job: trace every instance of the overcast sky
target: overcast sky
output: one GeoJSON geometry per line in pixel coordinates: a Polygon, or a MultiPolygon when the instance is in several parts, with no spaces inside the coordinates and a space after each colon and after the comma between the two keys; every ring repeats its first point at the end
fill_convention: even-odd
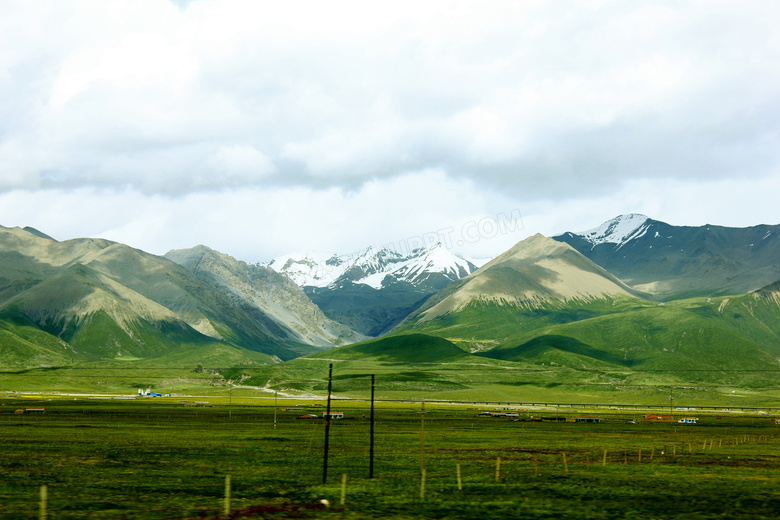
{"type": "Polygon", "coordinates": [[[32,226],[58,239],[103,236],[157,254],[202,243],[243,260],[261,261],[298,250],[352,252],[373,244],[403,244],[440,236],[456,251],[475,256],[494,256],[530,234],[587,230],[619,214],[637,212],[675,225],[731,225],[780,224],[780,30],[779,1],[545,1],[435,2],[172,0],[0,0],[0,226],[32,226]]]}

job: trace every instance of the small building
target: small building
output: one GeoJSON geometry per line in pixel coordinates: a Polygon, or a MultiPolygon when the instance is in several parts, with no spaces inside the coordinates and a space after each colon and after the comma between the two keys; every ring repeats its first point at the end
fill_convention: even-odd
{"type": "Polygon", "coordinates": [[[640,420],[642,421],[655,422],[669,422],[673,421],[673,417],[671,416],[648,415],[644,415],[640,420]]]}
{"type": "Polygon", "coordinates": [[[692,417],[686,417],[679,419],[677,422],[681,424],[696,424],[698,420],[698,418],[692,417]]]}
{"type": "Polygon", "coordinates": [[[327,413],[327,412],[323,414],[324,419],[325,418],[338,419],[343,419],[344,417],[344,413],[342,412],[331,412],[327,413]]]}
{"type": "Polygon", "coordinates": [[[575,422],[580,423],[599,423],[600,421],[600,417],[596,416],[579,416],[575,417],[575,422]]]}

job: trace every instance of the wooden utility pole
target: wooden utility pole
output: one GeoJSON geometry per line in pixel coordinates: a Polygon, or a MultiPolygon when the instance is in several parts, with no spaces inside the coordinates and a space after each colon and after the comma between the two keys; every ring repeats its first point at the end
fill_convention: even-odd
{"type": "Polygon", "coordinates": [[[369,478],[374,478],[374,400],[375,380],[375,376],[373,373],[371,376],[371,396],[370,419],[370,450],[369,473],[369,478]]]}
{"type": "Polygon", "coordinates": [[[47,518],[48,488],[46,484],[40,486],[39,518],[39,520],[46,520],[47,518]]]}
{"type": "Polygon", "coordinates": [[[332,373],[333,365],[331,362],[329,366],[328,387],[327,404],[325,418],[325,430],[324,451],[323,474],[322,482],[325,484],[327,479],[328,459],[329,439],[329,433],[331,414],[331,401],[332,379],[332,373]]]}
{"type": "Polygon", "coordinates": [[[421,406],[421,426],[420,449],[420,471],[424,476],[424,420],[425,414],[424,399],[421,406]]]}

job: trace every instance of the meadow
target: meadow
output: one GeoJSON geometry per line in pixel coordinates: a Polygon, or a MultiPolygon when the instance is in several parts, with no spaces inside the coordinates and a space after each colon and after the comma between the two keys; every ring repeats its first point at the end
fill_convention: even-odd
{"type": "Polygon", "coordinates": [[[326,483],[323,479],[325,420],[297,418],[306,413],[323,414],[323,401],[232,396],[147,398],[123,401],[46,395],[26,396],[7,394],[0,403],[0,518],[40,518],[41,487],[45,485],[47,518],[123,518],[168,519],[225,518],[226,476],[229,480],[229,518],[484,518],[775,518],[780,510],[780,456],[777,427],[769,415],[674,412],[699,417],[698,425],[638,422],[644,411],[611,410],[585,413],[599,416],[599,424],[530,421],[531,417],[573,417],[584,414],[573,410],[517,410],[517,418],[478,416],[492,406],[377,402],[375,410],[374,478],[369,478],[370,409],[368,401],[334,400],[332,410],[344,412],[345,418],[331,421],[326,483]],[[15,409],[46,406],[43,415],[16,414],[15,409]]]}

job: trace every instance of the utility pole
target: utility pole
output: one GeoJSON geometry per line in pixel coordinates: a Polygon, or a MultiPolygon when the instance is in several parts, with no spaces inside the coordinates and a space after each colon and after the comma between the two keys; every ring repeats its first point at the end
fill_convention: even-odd
{"type": "Polygon", "coordinates": [[[423,398],[421,406],[421,426],[420,449],[420,468],[421,474],[424,474],[424,431],[425,403],[423,398]]]}
{"type": "Polygon", "coordinates": [[[370,419],[370,450],[369,473],[369,478],[374,478],[374,398],[375,380],[375,376],[373,373],[371,376],[371,396],[370,419]]]}
{"type": "Polygon", "coordinates": [[[329,366],[328,387],[327,404],[325,418],[325,432],[324,451],[323,474],[322,484],[325,484],[327,477],[328,457],[329,441],[329,434],[331,406],[332,375],[333,365],[331,362],[329,366]]]}

